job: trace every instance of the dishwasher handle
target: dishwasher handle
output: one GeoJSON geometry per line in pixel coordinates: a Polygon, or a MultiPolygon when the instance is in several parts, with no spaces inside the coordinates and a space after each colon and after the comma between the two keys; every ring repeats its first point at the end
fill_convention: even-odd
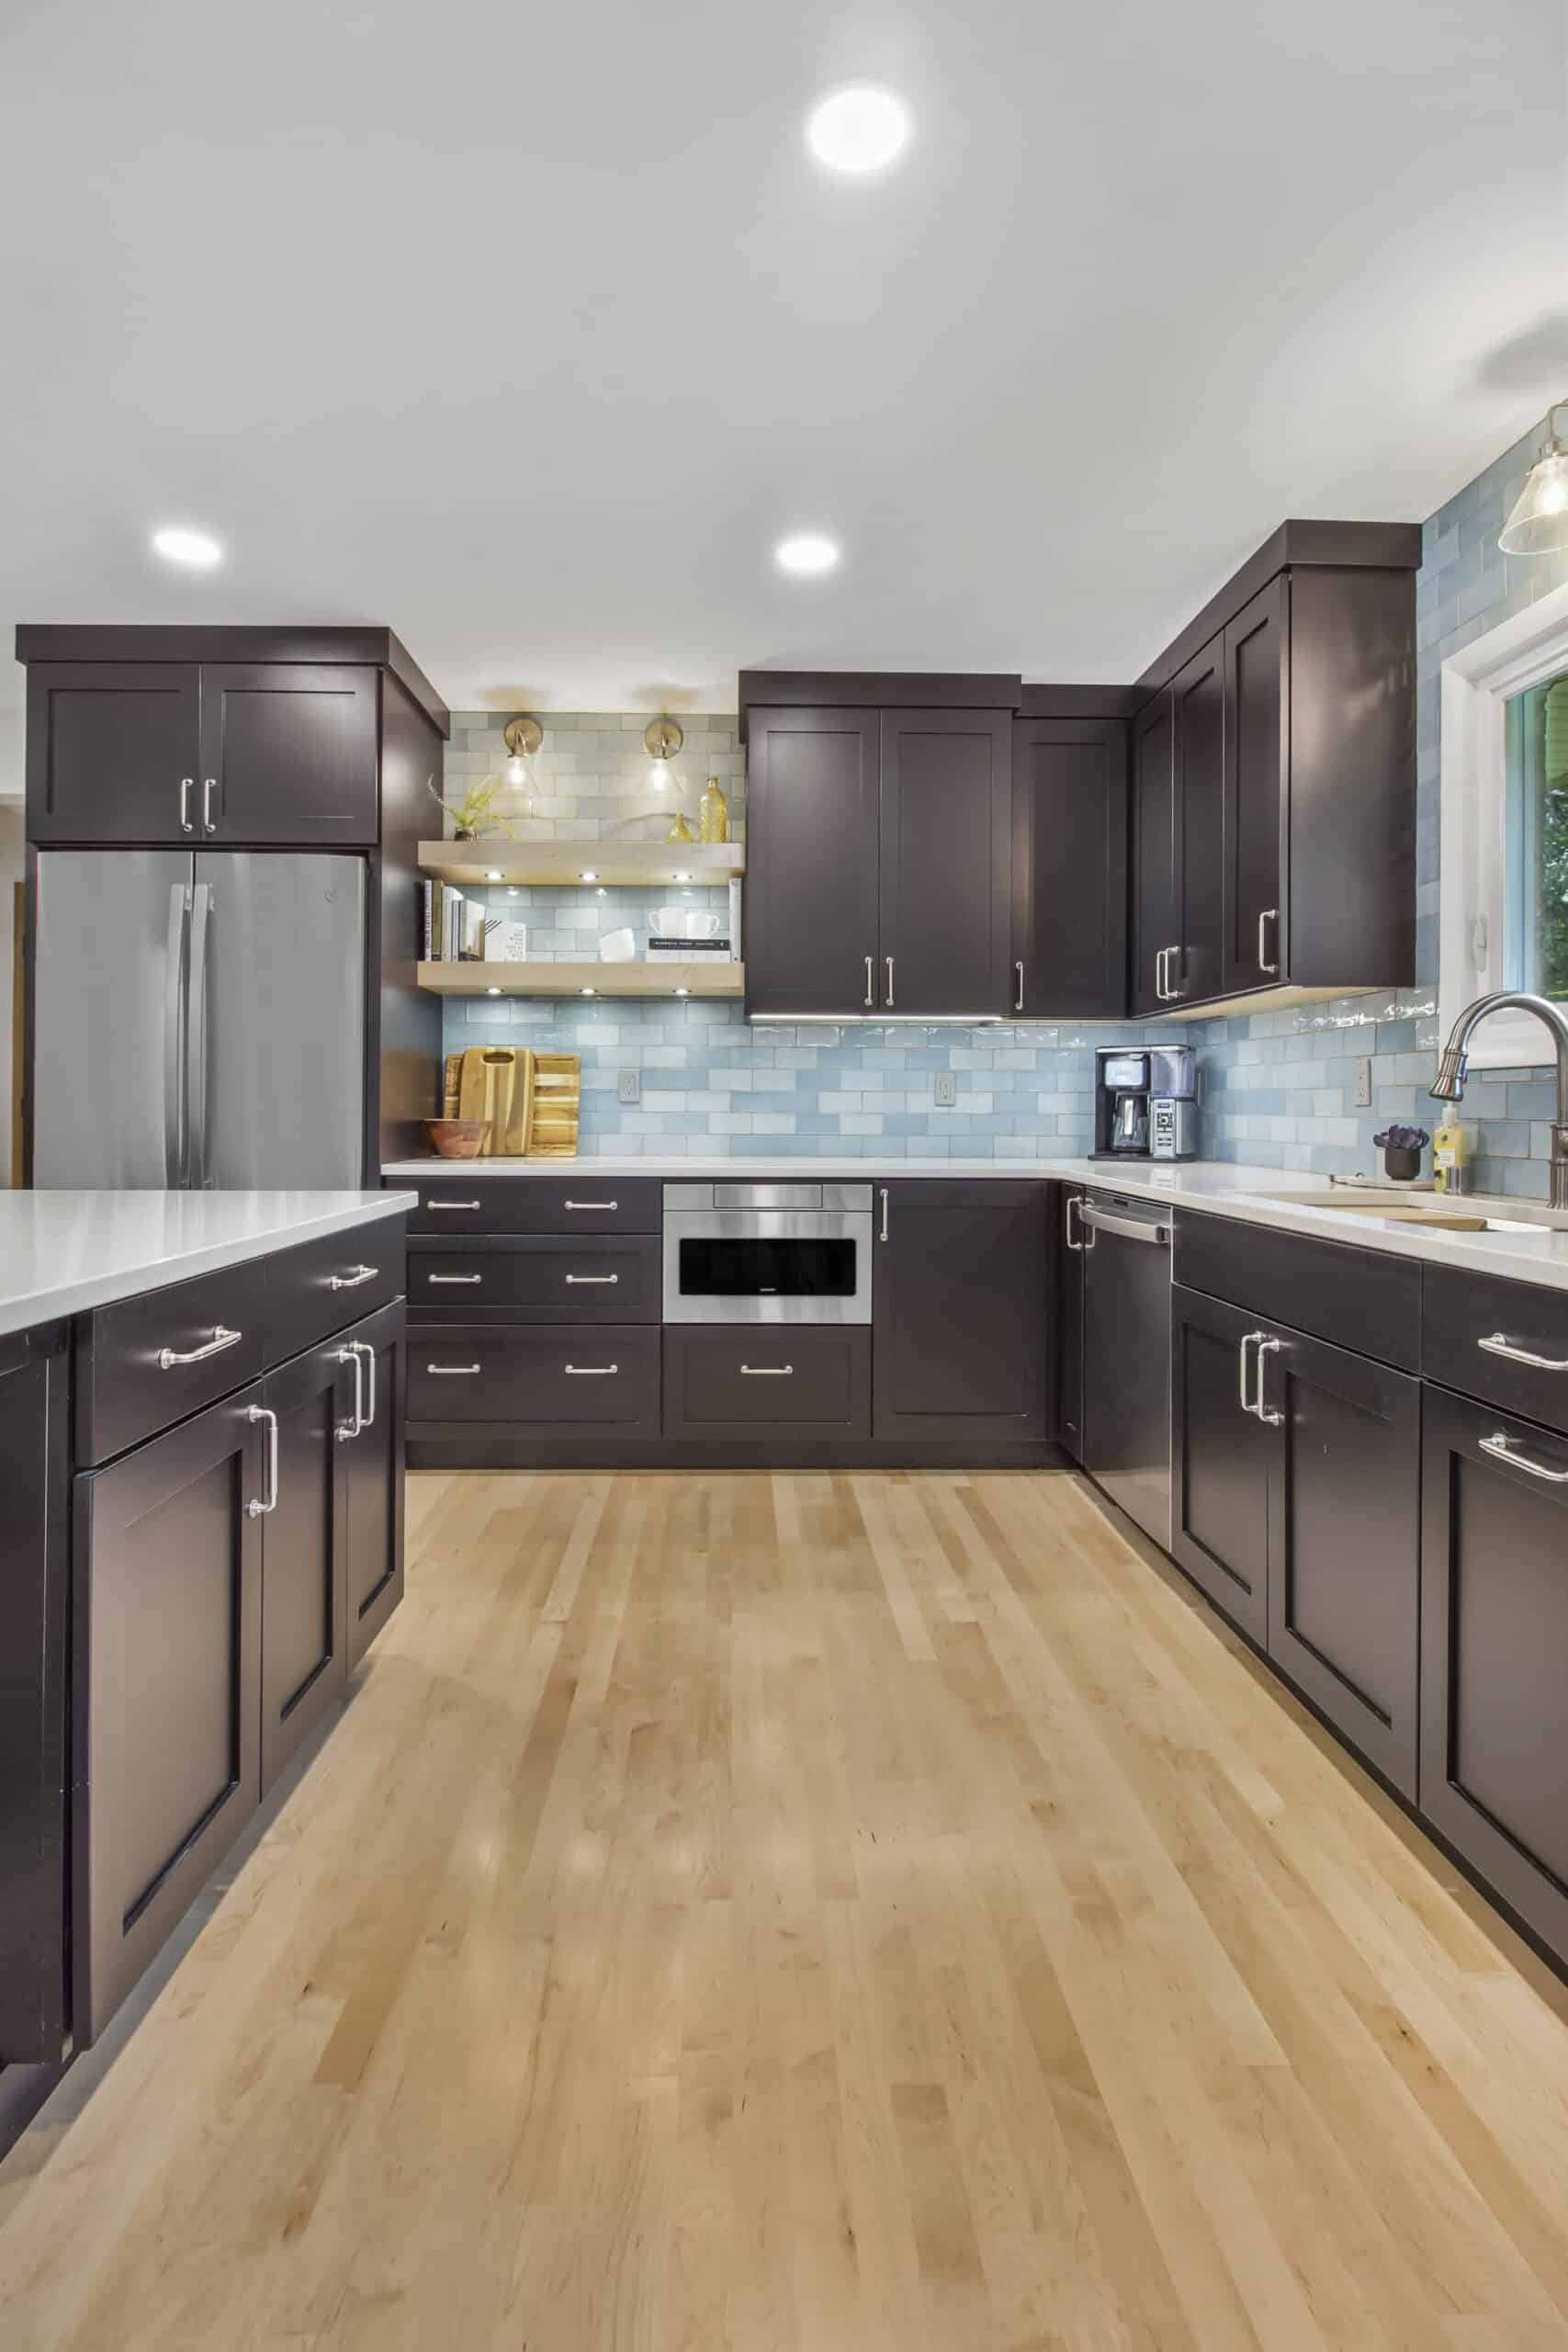
{"type": "Polygon", "coordinates": [[[1126,1239],[1158,1247],[1169,1246],[1172,1228],[1168,1223],[1116,1215],[1090,1199],[1083,1202],[1078,1212],[1082,1224],[1093,1229],[1109,1233],[1126,1239]]]}

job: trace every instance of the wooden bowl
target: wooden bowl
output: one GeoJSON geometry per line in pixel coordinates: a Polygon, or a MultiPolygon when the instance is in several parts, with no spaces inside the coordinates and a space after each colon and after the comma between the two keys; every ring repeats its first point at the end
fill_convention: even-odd
{"type": "Polygon", "coordinates": [[[422,1122],[428,1141],[440,1157],[455,1159],[471,1159],[479,1156],[491,1124],[489,1120],[434,1118],[422,1122]]]}

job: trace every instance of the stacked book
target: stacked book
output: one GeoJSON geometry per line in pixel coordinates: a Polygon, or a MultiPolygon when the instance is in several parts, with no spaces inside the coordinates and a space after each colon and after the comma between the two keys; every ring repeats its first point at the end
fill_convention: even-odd
{"type": "Polygon", "coordinates": [[[697,965],[727,963],[734,960],[730,938],[724,936],[699,939],[667,937],[655,934],[649,937],[647,960],[653,965],[660,962],[697,965]]]}
{"type": "Polygon", "coordinates": [[[482,960],[485,954],[486,910],[482,900],[467,899],[453,886],[427,878],[422,885],[422,961],[482,960]]]}

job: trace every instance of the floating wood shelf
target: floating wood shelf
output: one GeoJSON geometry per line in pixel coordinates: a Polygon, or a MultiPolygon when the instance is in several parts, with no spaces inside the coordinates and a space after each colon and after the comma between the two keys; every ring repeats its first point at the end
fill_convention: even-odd
{"type": "Polygon", "coordinates": [[[548,961],[540,959],[522,962],[478,961],[421,963],[416,968],[419,986],[440,995],[475,997],[495,990],[505,996],[570,998],[589,993],[601,998],[671,997],[683,990],[693,998],[740,998],[744,992],[744,965],[739,962],[650,964],[646,962],[548,961]]]}
{"type": "Polygon", "coordinates": [[[419,843],[419,871],[461,888],[494,885],[571,887],[587,878],[605,887],[667,888],[683,879],[693,885],[722,886],[744,872],[744,844],[482,841],[428,841],[419,843]]]}

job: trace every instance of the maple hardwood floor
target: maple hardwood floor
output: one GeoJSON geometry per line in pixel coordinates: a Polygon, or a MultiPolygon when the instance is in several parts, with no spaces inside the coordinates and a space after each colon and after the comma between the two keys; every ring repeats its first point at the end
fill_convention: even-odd
{"type": "Polygon", "coordinates": [[[1173,1577],[1139,1556],[1066,1475],[478,1476],[411,1479],[409,1600],[372,1655],[360,1692],[143,2021],[68,2128],[24,2140],[0,2175],[0,2343],[10,2352],[1530,2352],[1568,2345],[1568,2032],[1559,1989],[1422,1859],[1428,1850],[1173,1577]]]}

